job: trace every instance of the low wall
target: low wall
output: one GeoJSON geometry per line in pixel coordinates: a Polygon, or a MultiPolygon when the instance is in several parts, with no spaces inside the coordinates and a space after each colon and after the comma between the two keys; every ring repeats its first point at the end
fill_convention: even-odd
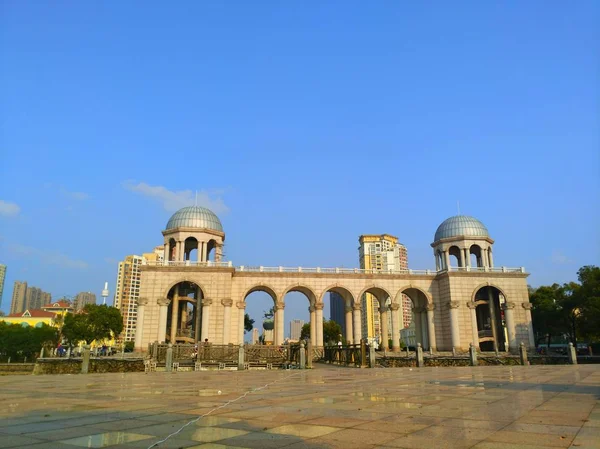
{"type": "MultiPolygon", "coordinates": [[[[470,358],[463,356],[454,357],[444,356],[432,357],[424,357],[424,366],[444,367],[449,366],[470,366],[470,358]]],[[[516,366],[521,365],[520,356],[486,356],[478,355],[477,361],[479,366],[516,366]]],[[[377,358],[377,365],[384,367],[416,367],[416,360],[413,355],[412,357],[383,357],[377,358]]],[[[562,365],[569,364],[568,356],[541,356],[536,355],[528,357],[529,365],[562,365]]],[[[578,356],[578,363],[583,364],[600,363],[600,357],[578,356]]]]}
{"type": "Polygon", "coordinates": [[[0,374],[31,374],[34,369],[35,363],[0,363],[0,374]]]}
{"type": "MultiPolygon", "coordinates": [[[[108,358],[90,358],[89,373],[114,373],[137,372],[144,372],[144,367],[143,358],[136,359],[130,358],[126,359],[108,358]]],[[[82,358],[72,358],[68,359],[62,358],[45,358],[43,359],[38,359],[32,374],[81,374],[82,358]]]]}

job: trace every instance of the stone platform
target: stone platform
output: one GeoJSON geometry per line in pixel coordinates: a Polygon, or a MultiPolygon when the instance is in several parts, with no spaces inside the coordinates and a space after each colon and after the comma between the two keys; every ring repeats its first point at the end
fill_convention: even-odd
{"type": "Polygon", "coordinates": [[[0,448],[16,447],[61,449],[114,447],[125,448],[147,448],[187,424],[178,434],[155,448],[344,448],[476,448],[481,449],[600,448],[600,365],[560,366],[503,366],[435,368],[357,369],[317,365],[315,369],[303,371],[240,371],[66,375],[44,376],[0,376],[0,448]]]}

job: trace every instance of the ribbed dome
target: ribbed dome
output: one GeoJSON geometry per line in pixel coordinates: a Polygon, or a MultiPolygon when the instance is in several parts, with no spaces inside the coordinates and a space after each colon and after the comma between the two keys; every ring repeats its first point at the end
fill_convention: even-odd
{"type": "Polygon", "coordinates": [[[437,229],[435,234],[434,241],[442,239],[460,236],[489,237],[488,231],[485,225],[474,217],[458,215],[446,219],[437,229]]]}
{"type": "Polygon", "coordinates": [[[188,206],[190,207],[185,207],[176,212],[169,220],[166,226],[166,230],[182,227],[204,228],[213,230],[223,232],[222,224],[217,216],[211,210],[198,206],[188,206]]]}

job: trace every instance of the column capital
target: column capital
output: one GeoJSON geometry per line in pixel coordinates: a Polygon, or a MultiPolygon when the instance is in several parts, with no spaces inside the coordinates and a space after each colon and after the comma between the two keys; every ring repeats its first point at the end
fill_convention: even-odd
{"type": "Polygon", "coordinates": [[[477,305],[475,302],[471,301],[467,301],[466,304],[466,306],[470,309],[476,309],[477,305]]]}
{"type": "Polygon", "coordinates": [[[315,311],[316,309],[315,307],[311,305],[310,307],[309,305],[308,311],[311,313],[315,311]]]}
{"type": "Polygon", "coordinates": [[[392,311],[396,311],[399,310],[400,306],[400,304],[396,303],[392,303],[390,304],[390,308],[392,311]]]}
{"type": "Polygon", "coordinates": [[[225,298],[221,300],[221,304],[226,307],[231,307],[233,304],[233,300],[230,298],[225,298]]]}
{"type": "Polygon", "coordinates": [[[353,309],[353,307],[351,306],[345,306],[345,309],[344,309],[346,313],[351,313],[353,309]]]}
{"type": "Polygon", "coordinates": [[[236,307],[239,309],[244,309],[246,308],[246,304],[245,301],[239,301],[236,303],[236,307]]]}
{"type": "Polygon", "coordinates": [[[503,304],[502,307],[505,310],[511,310],[515,308],[515,303],[511,302],[507,302],[503,304]]]}
{"type": "Polygon", "coordinates": [[[429,303],[425,306],[425,310],[427,311],[431,311],[435,310],[435,304],[431,303],[429,303]]]}
{"type": "Polygon", "coordinates": [[[324,308],[324,304],[322,303],[316,303],[314,307],[315,307],[315,310],[323,310],[324,308]]]}
{"type": "Polygon", "coordinates": [[[276,302],[274,306],[274,311],[283,310],[285,309],[285,303],[282,301],[278,301],[280,302],[276,302]]]}
{"type": "Polygon", "coordinates": [[[522,305],[523,308],[527,310],[531,310],[532,308],[532,304],[529,302],[523,302],[522,305]]]}
{"type": "Polygon", "coordinates": [[[449,301],[448,304],[449,308],[452,309],[456,309],[460,307],[460,302],[458,301],[449,301]]]}
{"type": "Polygon", "coordinates": [[[162,307],[163,306],[167,306],[170,304],[171,300],[168,298],[158,298],[157,300],[157,304],[162,307]]]}
{"type": "Polygon", "coordinates": [[[208,306],[212,305],[213,301],[213,299],[211,298],[204,298],[202,299],[201,300],[201,305],[204,306],[208,306]]]}
{"type": "Polygon", "coordinates": [[[137,302],[138,304],[138,306],[145,306],[149,303],[149,299],[144,297],[140,297],[137,302]]]}
{"type": "Polygon", "coordinates": [[[359,303],[353,303],[352,306],[353,310],[357,310],[362,311],[362,305],[359,303]]]}

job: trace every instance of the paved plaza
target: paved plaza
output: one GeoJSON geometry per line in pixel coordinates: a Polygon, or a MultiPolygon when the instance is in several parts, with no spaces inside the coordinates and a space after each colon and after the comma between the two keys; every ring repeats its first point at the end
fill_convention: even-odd
{"type": "Polygon", "coordinates": [[[318,365],[315,369],[303,371],[233,371],[32,376],[0,376],[0,448],[16,447],[61,449],[113,447],[147,448],[186,425],[178,434],[155,448],[344,448],[435,448],[524,449],[560,447],[600,448],[600,365],[559,366],[356,369],[318,365]]]}

